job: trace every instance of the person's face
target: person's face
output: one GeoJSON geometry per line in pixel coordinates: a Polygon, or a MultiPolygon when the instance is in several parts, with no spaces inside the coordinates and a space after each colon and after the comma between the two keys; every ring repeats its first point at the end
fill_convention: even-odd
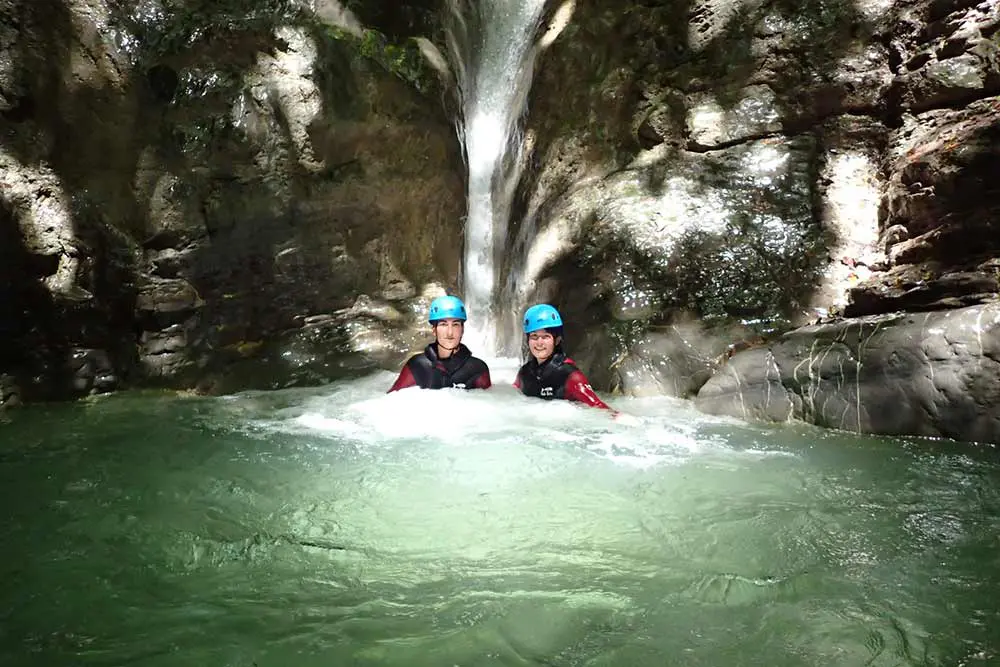
{"type": "Polygon", "coordinates": [[[437,344],[447,349],[454,349],[458,347],[461,342],[464,331],[464,322],[461,320],[450,318],[435,322],[433,326],[434,335],[437,344]]]}
{"type": "Polygon", "coordinates": [[[561,339],[553,336],[549,331],[534,331],[528,335],[528,342],[529,350],[533,357],[539,362],[544,361],[553,355],[555,346],[559,343],[561,339]]]}

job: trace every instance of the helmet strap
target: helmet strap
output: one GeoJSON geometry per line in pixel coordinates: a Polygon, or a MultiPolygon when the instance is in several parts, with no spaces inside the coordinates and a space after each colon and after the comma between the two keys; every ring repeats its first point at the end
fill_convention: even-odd
{"type": "Polygon", "coordinates": [[[436,340],[436,346],[441,350],[445,350],[449,352],[449,357],[460,347],[461,343],[453,347],[449,347],[440,342],[436,340]]]}

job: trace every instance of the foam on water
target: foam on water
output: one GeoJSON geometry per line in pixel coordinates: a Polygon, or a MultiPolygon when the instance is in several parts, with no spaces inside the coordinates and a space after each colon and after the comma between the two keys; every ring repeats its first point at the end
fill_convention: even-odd
{"type": "MultiPolygon", "coordinates": [[[[641,468],[684,461],[698,454],[721,453],[737,454],[715,430],[730,422],[695,412],[688,402],[670,398],[638,399],[606,396],[605,401],[624,414],[616,420],[610,413],[566,401],[543,401],[524,396],[511,386],[519,363],[513,359],[490,359],[490,365],[494,386],[486,391],[408,389],[390,394],[384,393],[393,380],[392,373],[379,373],[357,380],[343,382],[290,400],[273,410],[262,410],[256,401],[247,424],[258,432],[295,434],[315,441],[319,447],[323,441],[348,442],[362,449],[392,448],[417,442],[433,448],[458,449],[487,445],[519,450],[556,450],[594,455],[621,465],[641,468]]],[[[246,395],[243,400],[254,401],[259,395],[246,395]]],[[[754,454],[780,453],[755,450],[754,454]]]]}

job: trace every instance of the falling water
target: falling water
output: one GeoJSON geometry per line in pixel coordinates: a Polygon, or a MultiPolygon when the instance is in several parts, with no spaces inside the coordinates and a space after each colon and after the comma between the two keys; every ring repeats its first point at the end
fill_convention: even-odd
{"type": "Polygon", "coordinates": [[[524,110],[533,74],[533,66],[537,49],[533,40],[546,0],[452,0],[448,48],[455,72],[462,113],[459,123],[459,135],[464,145],[468,164],[468,194],[465,249],[463,268],[464,297],[471,314],[466,339],[472,348],[485,356],[494,357],[498,348],[496,307],[492,298],[496,284],[495,273],[506,232],[515,187],[520,174],[521,156],[521,139],[518,122],[524,110]]]}

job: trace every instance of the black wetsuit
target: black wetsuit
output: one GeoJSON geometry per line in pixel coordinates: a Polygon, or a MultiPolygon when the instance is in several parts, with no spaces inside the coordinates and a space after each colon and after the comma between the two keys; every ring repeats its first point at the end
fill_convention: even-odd
{"type": "Polygon", "coordinates": [[[594,392],[588,380],[571,359],[560,350],[554,353],[552,357],[540,364],[533,358],[521,367],[518,373],[515,385],[523,394],[548,400],[561,399],[582,403],[594,407],[612,410],[594,392]]]}
{"type": "Polygon", "coordinates": [[[473,357],[468,348],[462,343],[447,359],[440,359],[437,354],[437,343],[430,343],[422,354],[415,355],[408,360],[389,392],[412,386],[417,386],[427,389],[458,388],[473,389],[484,389],[492,386],[487,364],[479,358],[473,357]]]}
{"type": "Polygon", "coordinates": [[[563,352],[557,352],[541,365],[533,358],[521,367],[518,374],[520,388],[523,394],[544,399],[565,399],[567,381],[572,373],[579,370],[572,361],[563,352]]]}

